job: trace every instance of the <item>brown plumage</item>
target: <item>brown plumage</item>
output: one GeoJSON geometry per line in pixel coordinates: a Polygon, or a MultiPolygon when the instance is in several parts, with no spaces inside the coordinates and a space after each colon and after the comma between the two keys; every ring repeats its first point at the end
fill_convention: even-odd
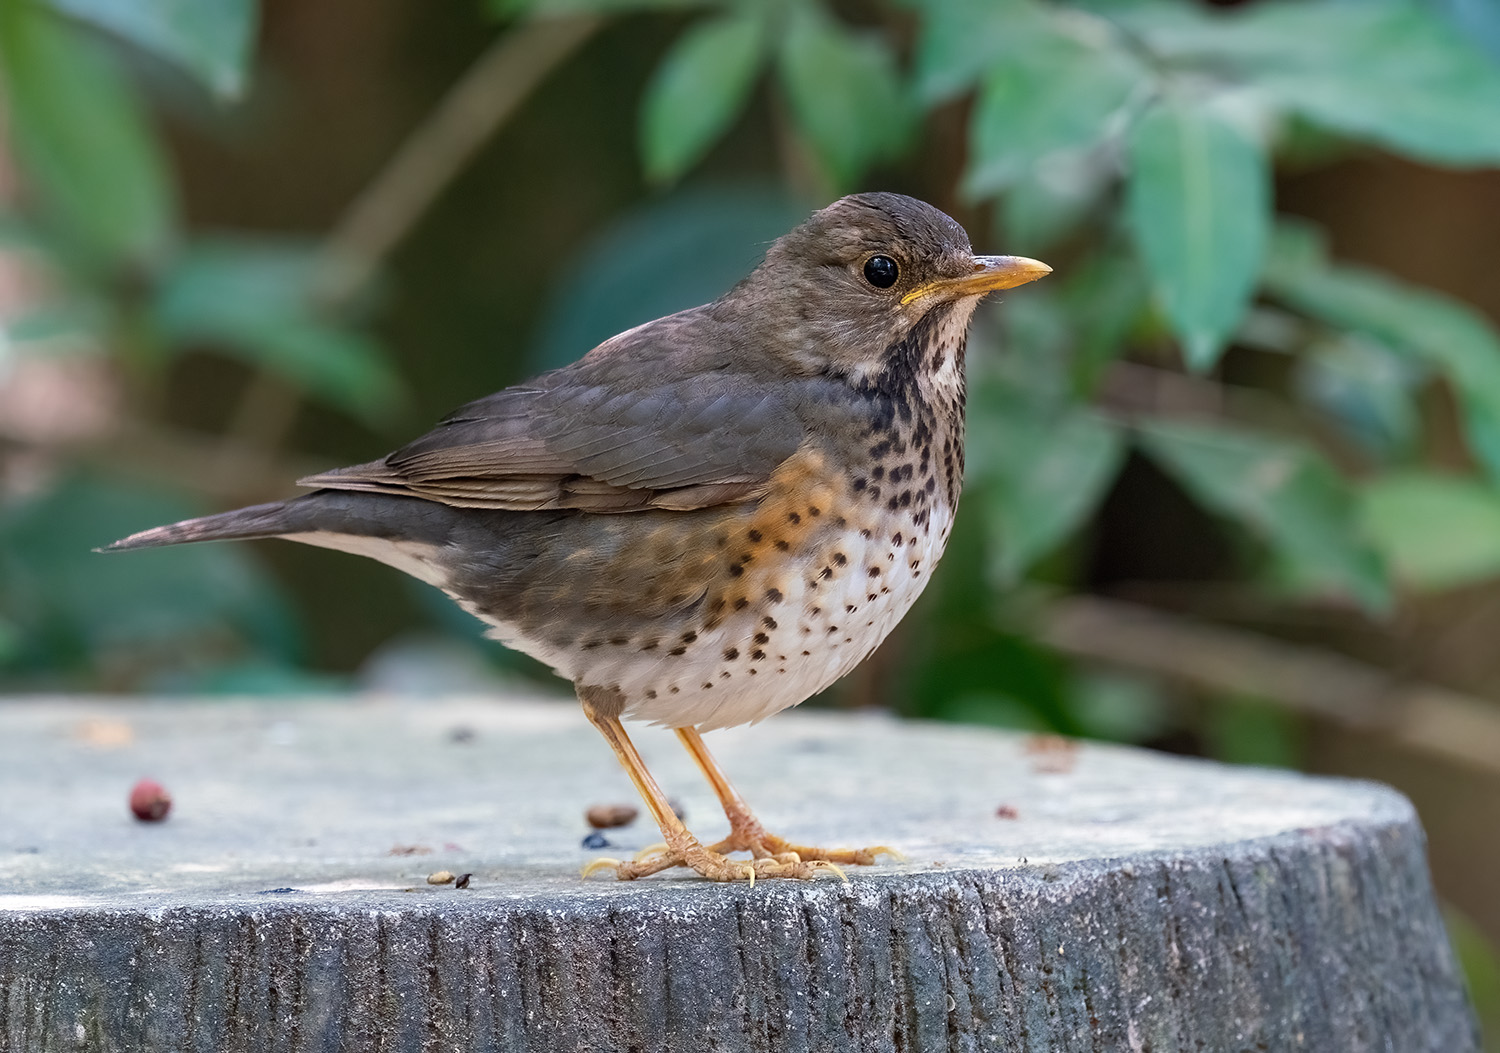
{"type": "Polygon", "coordinates": [[[721,299],[620,333],[575,363],[464,406],[423,437],[377,461],[311,476],[307,496],[145,531],[109,547],[119,549],[219,538],[282,537],[371,556],[431,582],[491,625],[497,639],[546,661],[575,684],[586,712],[616,750],[663,830],[669,847],[655,859],[610,865],[624,879],[683,863],[713,878],[807,876],[840,862],[871,862],[875,850],[829,851],[792,846],[764,832],[707,755],[698,732],[759,719],[806,698],[848,671],[876,647],[918,596],[944,548],[962,480],[965,334],[974,308],[985,293],[1042,277],[1047,267],[1018,257],[975,257],[963,229],[935,208],[897,194],[842,198],[775,243],[760,266],[721,299]],[[622,714],[675,727],[718,791],[731,821],[730,838],[704,849],[670,812],[619,724],[622,714]],[[752,851],[750,864],[724,858],[733,848],[752,851]]]}

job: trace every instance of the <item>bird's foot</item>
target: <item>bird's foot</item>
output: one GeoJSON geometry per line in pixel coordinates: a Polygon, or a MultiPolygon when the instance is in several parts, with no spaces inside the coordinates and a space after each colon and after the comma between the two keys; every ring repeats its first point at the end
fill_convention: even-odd
{"type": "Polygon", "coordinates": [[[716,881],[754,881],[774,878],[811,879],[821,872],[829,872],[847,881],[843,871],[831,861],[816,859],[803,860],[792,853],[777,855],[764,854],[750,860],[729,859],[717,846],[709,848],[693,839],[674,846],[667,843],[651,846],[629,861],[606,858],[597,859],[584,866],[582,873],[585,878],[604,871],[613,871],[618,880],[634,880],[677,866],[689,867],[701,876],[716,881]]]}
{"type": "Polygon", "coordinates": [[[899,851],[889,846],[881,845],[858,848],[831,849],[797,844],[767,832],[753,814],[745,811],[730,814],[731,828],[730,835],[709,848],[715,852],[748,851],[756,860],[769,859],[784,863],[864,865],[872,865],[880,855],[887,855],[897,861],[904,861],[906,857],[899,851]]]}

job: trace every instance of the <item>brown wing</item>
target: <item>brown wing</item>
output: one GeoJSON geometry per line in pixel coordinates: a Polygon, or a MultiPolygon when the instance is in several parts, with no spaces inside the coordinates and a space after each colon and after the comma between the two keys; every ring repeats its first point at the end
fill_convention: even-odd
{"type": "MultiPolygon", "coordinates": [[[[305,486],[407,494],[457,506],[519,510],[570,508],[623,512],[652,508],[688,510],[757,496],[774,469],[798,449],[805,427],[769,383],[721,362],[709,368],[676,355],[621,354],[618,347],[460,408],[431,432],[378,461],[300,479],[305,486]]],[[[646,338],[649,326],[626,335],[646,338]]]]}

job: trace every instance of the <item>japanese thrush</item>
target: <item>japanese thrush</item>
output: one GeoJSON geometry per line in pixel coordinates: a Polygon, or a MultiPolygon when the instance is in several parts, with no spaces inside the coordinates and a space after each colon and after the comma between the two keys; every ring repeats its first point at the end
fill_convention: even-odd
{"type": "Polygon", "coordinates": [[[984,294],[1033,281],[1051,269],[1025,257],[975,256],[963,228],[939,210],[906,196],[874,192],[842,198],[775,242],[755,271],[711,304],[646,323],[606,341],[573,364],[470,403],[424,436],[380,460],[299,480],[312,494],[142,531],[108,547],[119,550],[205,540],[279,537],[373,557],[436,586],[490,626],[493,637],[547,663],[574,684],[586,714],[609,742],[662,830],[666,844],[633,860],[591,863],[627,880],[681,864],[716,880],[811,876],[844,863],[869,864],[883,848],[829,850],[796,845],[766,832],[706,751],[700,732],[752,722],[799,703],[850,671],[884,639],[927,584],[948,538],[963,475],[966,332],[984,294]],[[622,716],[673,727],[717,792],[732,826],[728,838],[704,847],[677,818],[624,731],[622,716]]]}

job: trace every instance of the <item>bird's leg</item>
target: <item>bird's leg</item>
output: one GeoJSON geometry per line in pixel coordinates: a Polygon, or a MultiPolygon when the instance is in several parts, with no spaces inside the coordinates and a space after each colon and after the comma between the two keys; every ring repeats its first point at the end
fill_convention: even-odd
{"type": "Polygon", "coordinates": [[[708,751],[701,735],[694,727],[676,728],[678,737],[707,779],[719,799],[730,824],[730,836],[710,847],[712,852],[748,851],[758,860],[766,859],[783,863],[814,862],[870,865],[883,853],[897,859],[905,858],[898,851],[884,845],[857,849],[828,849],[791,843],[776,835],[768,833],[708,751]]]}
{"type": "Polygon", "coordinates": [[[583,876],[587,877],[602,870],[613,870],[619,880],[632,880],[678,865],[687,866],[706,878],[721,881],[748,880],[777,877],[812,878],[818,870],[831,868],[815,863],[761,859],[750,862],[727,859],[722,852],[704,847],[675,814],[662,791],[632,743],[618,717],[620,706],[609,693],[581,687],[579,694],[586,715],[611,746],[661,830],[666,846],[665,852],[634,861],[598,859],[583,868],[583,876]]]}

